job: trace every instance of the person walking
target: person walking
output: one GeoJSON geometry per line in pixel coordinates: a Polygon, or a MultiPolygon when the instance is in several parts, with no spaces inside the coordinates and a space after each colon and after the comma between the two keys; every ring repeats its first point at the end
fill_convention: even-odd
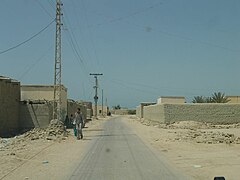
{"type": "Polygon", "coordinates": [[[75,114],[75,119],[76,127],[77,137],[78,141],[80,138],[83,139],[82,126],[83,128],[83,118],[82,114],[79,107],[78,109],[77,107],[77,112],[75,114]]]}
{"type": "Polygon", "coordinates": [[[74,136],[77,136],[76,127],[76,121],[74,117],[73,118],[73,114],[70,115],[71,128],[73,128],[74,136]]]}

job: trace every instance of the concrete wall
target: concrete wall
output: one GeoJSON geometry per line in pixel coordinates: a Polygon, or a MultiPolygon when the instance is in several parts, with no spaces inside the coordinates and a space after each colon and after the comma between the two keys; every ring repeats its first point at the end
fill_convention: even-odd
{"type": "Polygon", "coordinates": [[[157,105],[153,105],[145,106],[143,108],[143,118],[146,120],[162,123],[165,123],[164,107],[162,104],[161,104],[157,105]]]}
{"type": "Polygon", "coordinates": [[[226,96],[230,101],[227,103],[240,103],[240,96],[226,96]]]}
{"type": "Polygon", "coordinates": [[[87,110],[87,119],[91,120],[89,119],[91,119],[93,115],[92,102],[82,101],[84,100],[78,100],[77,103],[81,104],[86,106],[87,110]]]}
{"type": "Polygon", "coordinates": [[[181,96],[161,96],[159,99],[158,97],[157,104],[168,103],[173,103],[171,104],[180,103],[185,103],[185,97],[181,96]]]}
{"type": "MultiPolygon", "coordinates": [[[[97,105],[97,116],[101,116],[102,115],[106,116],[108,114],[109,110],[108,106],[103,106],[103,113],[102,110],[102,105],[97,105]]],[[[93,116],[95,115],[95,104],[92,104],[93,116]]]]}
{"type": "Polygon", "coordinates": [[[9,136],[13,135],[18,132],[19,112],[20,92],[20,82],[11,79],[6,77],[0,76],[0,136],[9,136]]]}
{"type": "Polygon", "coordinates": [[[19,125],[20,129],[30,129],[32,128],[39,127],[43,128],[48,126],[52,117],[53,111],[53,107],[51,103],[49,102],[40,102],[34,101],[36,102],[30,102],[30,104],[26,102],[21,102],[20,107],[20,121],[19,125]]]}
{"type": "Polygon", "coordinates": [[[115,109],[111,110],[112,114],[119,115],[128,115],[128,109],[115,109]]]}
{"type": "Polygon", "coordinates": [[[236,123],[240,122],[240,104],[221,104],[223,103],[215,104],[210,103],[206,104],[186,104],[182,105],[172,104],[166,104],[164,105],[165,115],[165,119],[166,121],[171,123],[171,122],[187,120],[191,120],[200,122],[219,123],[221,124],[236,123]]]}
{"type": "Polygon", "coordinates": [[[140,105],[136,107],[136,116],[139,118],[141,118],[141,106],[140,105]]]}
{"type": "Polygon", "coordinates": [[[220,124],[224,124],[239,123],[240,121],[240,104],[223,104],[221,103],[217,104],[213,103],[203,104],[194,104],[191,103],[187,104],[163,104],[148,106],[144,107],[144,119],[146,119],[163,123],[172,123],[178,121],[191,121],[206,122],[220,124]]]}
{"type": "MultiPolygon", "coordinates": [[[[42,100],[53,101],[54,99],[54,86],[52,85],[21,85],[21,100],[42,100]]],[[[61,94],[61,98],[62,102],[61,106],[62,116],[65,117],[67,113],[67,88],[65,88],[62,84],[61,94]]]]}
{"type": "Polygon", "coordinates": [[[144,117],[144,111],[143,110],[145,106],[153,105],[157,103],[154,102],[144,102],[140,103],[141,104],[137,107],[136,111],[136,114],[138,114],[137,117],[142,118],[144,117]]]}
{"type": "Polygon", "coordinates": [[[79,103],[72,100],[68,100],[67,111],[68,117],[70,117],[72,113],[73,117],[74,117],[78,107],[79,108],[80,108],[81,111],[85,120],[87,119],[87,107],[85,105],[79,104],[79,103]]]}

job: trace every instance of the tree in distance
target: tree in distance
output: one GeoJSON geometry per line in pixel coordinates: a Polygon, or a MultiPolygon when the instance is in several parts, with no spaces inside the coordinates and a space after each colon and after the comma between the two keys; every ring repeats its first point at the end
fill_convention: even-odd
{"type": "Polygon", "coordinates": [[[191,101],[194,103],[205,103],[205,97],[201,96],[195,96],[193,100],[191,101]]]}
{"type": "Polygon", "coordinates": [[[211,97],[195,96],[193,100],[191,101],[194,103],[226,103],[230,101],[225,95],[224,93],[218,92],[217,93],[215,92],[211,97]]]}
{"type": "Polygon", "coordinates": [[[225,94],[220,92],[216,93],[216,91],[212,96],[212,102],[215,103],[226,103],[230,101],[225,95],[225,94]]]}
{"type": "Polygon", "coordinates": [[[121,106],[119,105],[115,106],[113,106],[113,109],[121,109],[121,106]]]}

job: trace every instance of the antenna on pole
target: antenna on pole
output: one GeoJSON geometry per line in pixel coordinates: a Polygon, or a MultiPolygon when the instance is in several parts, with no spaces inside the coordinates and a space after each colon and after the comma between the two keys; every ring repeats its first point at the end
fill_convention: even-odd
{"type": "Polygon", "coordinates": [[[54,94],[53,113],[53,119],[56,119],[61,120],[61,25],[62,27],[61,18],[62,15],[61,10],[61,6],[63,5],[60,0],[56,0],[56,28],[55,47],[55,57],[54,76],[54,94]]]}

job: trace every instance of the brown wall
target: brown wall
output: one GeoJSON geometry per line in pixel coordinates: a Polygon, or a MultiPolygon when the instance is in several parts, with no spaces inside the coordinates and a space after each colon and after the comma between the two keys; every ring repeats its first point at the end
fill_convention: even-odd
{"type": "Polygon", "coordinates": [[[0,136],[9,136],[13,135],[18,132],[18,128],[19,124],[18,125],[19,117],[19,112],[20,92],[20,82],[18,82],[9,78],[4,77],[0,76],[0,136]]]}
{"type": "Polygon", "coordinates": [[[74,118],[74,116],[77,110],[77,108],[80,108],[83,115],[84,120],[88,119],[87,118],[87,107],[84,105],[80,104],[77,102],[71,100],[69,101],[68,99],[67,112],[69,118],[71,114],[72,114],[74,118]]]}
{"type": "Polygon", "coordinates": [[[37,127],[43,128],[48,126],[52,118],[53,110],[52,104],[50,102],[46,101],[34,101],[31,103],[27,102],[21,102],[20,106],[20,110],[19,127],[21,130],[34,128],[37,127]]]}

